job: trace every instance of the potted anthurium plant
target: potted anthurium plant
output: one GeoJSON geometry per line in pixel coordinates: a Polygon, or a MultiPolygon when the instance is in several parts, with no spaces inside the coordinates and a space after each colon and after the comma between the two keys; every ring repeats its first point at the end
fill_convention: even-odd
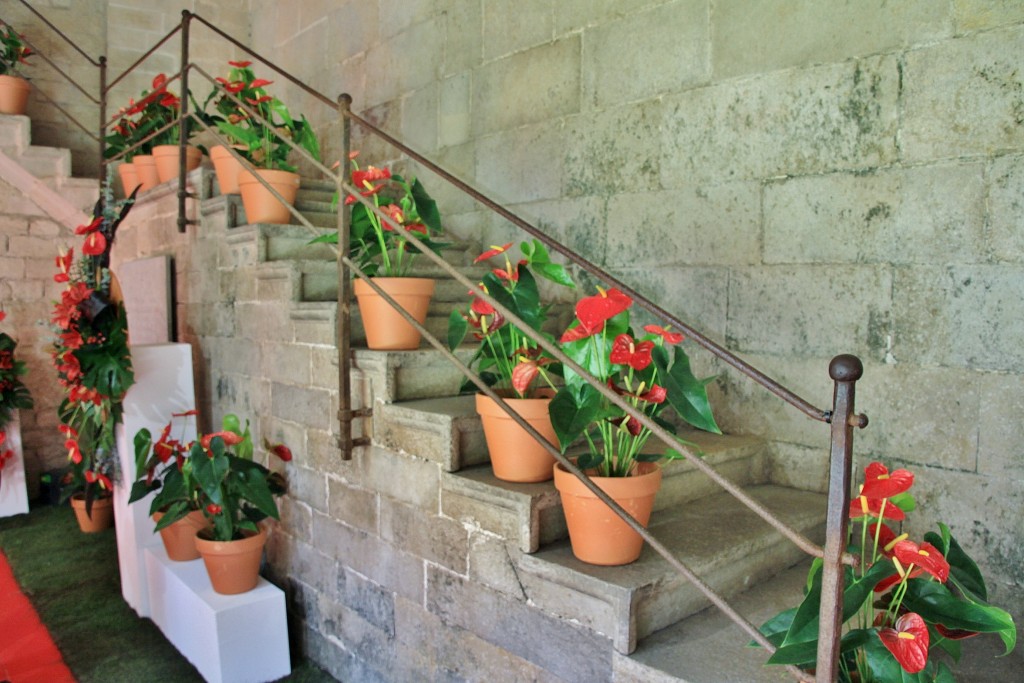
{"type": "MultiPolygon", "coordinates": [[[[944,523],[917,542],[901,529],[903,521],[916,505],[910,491],[915,476],[906,469],[890,470],[880,462],[873,462],[864,469],[864,481],[850,507],[849,552],[857,556],[857,563],[845,569],[843,620],[846,628],[841,640],[838,679],[841,683],[954,683],[955,676],[944,658],[959,661],[962,641],[984,632],[1000,636],[1007,655],[1015,648],[1016,626],[1008,612],[989,604],[986,584],[976,563],[966,553],[944,523]]],[[[802,603],[768,620],[759,630],[778,648],[768,664],[791,664],[807,670],[814,668],[817,645],[822,574],[821,560],[812,562],[802,603]]]]}
{"type": "MultiPolygon", "coordinates": [[[[17,343],[9,334],[0,332],[0,491],[3,491],[3,476],[5,467],[10,466],[15,456],[14,443],[20,440],[19,419],[18,410],[33,408],[33,400],[28,389],[20,379],[28,371],[25,363],[15,358],[17,343]]],[[[6,318],[6,312],[0,310],[0,323],[6,318]]],[[[0,502],[5,497],[0,494],[0,502]]],[[[27,505],[23,511],[27,511],[27,505]]]]}
{"type": "Polygon", "coordinates": [[[56,331],[52,357],[65,396],[59,408],[60,425],[71,466],[70,479],[62,494],[65,499],[70,497],[83,531],[97,531],[112,523],[111,491],[116,477],[115,426],[121,420],[123,396],[135,380],[128,347],[126,314],[116,281],[109,269],[110,250],[118,227],[132,206],[134,196],[119,204],[113,203],[109,183],[104,186],[104,195],[97,204],[91,223],[77,227],[75,233],[84,237],[80,258],[76,260],[73,247],[55,258],[58,270],[53,280],[66,284],[59,301],[55,303],[51,319],[56,331]]]}
{"type": "MultiPolygon", "coordinates": [[[[148,430],[140,430],[135,437],[136,459],[141,480],[134,485],[131,500],[136,502],[155,490],[150,513],[163,512],[156,530],[167,528],[199,510],[207,522],[193,535],[196,549],[203,559],[214,590],[223,594],[243,593],[256,587],[261,556],[266,540],[266,531],[259,522],[268,517],[279,519],[279,513],[274,496],[285,492],[283,477],[254,460],[254,448],[248,421],[243,425],[236,415],[225,415],[221,431],[205,434],[187,445],[170,438],[170,428],[165,430],[155,444],[148,430]]],[[[266,450],[286,462],[292,459],[291,451],[283,444],[272,445],[264,441],[266,450]]]]}
{"type": "MultiPolygon", "coordinates": [[[[720,433],[711,411],[706,388],[711,379],[697,379],[692,373],[687,353],[679,345],[684,336],[657,325],[645,325],[643,336],[636,337],[628,319],[632,298],[614,288],[580,300],[576,306],[576,319],[560,338],[561,349],[595,379],[621,396],[631,407],[670,430],[665,412],[669,407],[682,420],[699,429],[720,433]]],[[[642,524],[647,524],[662,477],[657,460],[680,456],[675,450],[648,452],[644,448],[652,432],[608,399],[579,375],[565,367],[564,384],[550,404],[551,420],[563,452],[582,438],[587,449],[575,463],[642,524]]],[[[585,562],[606,565],[628,564],[639,557],[643,540],[604,505],[595,500],[593,494],[560,464],[554,468],[555,487],[560,491],[574,555],[585,562]],[[612,540],[622,540],[622,546],[613,545],[612,540]]]]}
{"type": "Polygon", "coordinates": [[[237,170],[237,184],[249,223],[290,223],[291,211],[266,189],[262,183],[270,185],[291,205],[301,183],[295,167],[289,160],[292,149],[286,139],[303,149],[319,162],[320,157],[319,142],[311,125],[304,116],[294,117],[282,101],[266,92],[265,88],[273,82],[256,78],[249,61],[229,63],[232,69],[227,78],[217,78],[218,85],[206,100],[206,105],[213,101],[218,115],[209,115],[209,119],[228,140],[230,145],[254,168],[237,170]],[[256,118],[234,100],[228,93],[242,101],[268,124],[256,118]]]}
{"type": "MultiPolygon", "coordinates": [[[[551,374],[560,372],[560,366],[518,327],[509,323],[492,305],[475,296],[466,311],[453,310],[449,322],[448,344],[453,350],[463,343],[471,328],[473,338],[480,343],[469,363],[486,383],[494,389],[504,401],[552,444],[557,444],[547,408],[556,389],[551,374]]],[[[542,304],[535,274],[561,285],[574,288],[575,284],[563,265],[552,262],[546,249],[539,240],[521,243],[523,258],[513,265],[506,253],[513,243],[493,247],[476,258],[475,264],[504,255],[504,267],[494,269],[483,278],[480,287],[539,334],[553,342],[553,337],[543,329],[548,319],[549,306],[542,304]]],[[[545,482],[553,476],[554,459],[543,445],[532,438],[490,397],[478,392],[476,399],[476,409],[481,418],[494,473],[499,479],[517,482],[545,482]]]]}
{"type": "MultiPolygon", "coordinates": [[[[168,90],[168,81],[165,74],[157,74],[152,84],[152,91],[144,94],[138,105],[143,126],[151,131],[164,130],[153,137],[150,142],[159,183],[166,182],[178,177],[179,171],[181,127],[178,122],[181,110],[181,98],[168,90]]],[[[186,169],[192,171],[201,164],[203,151],[199,146],[186,145],[186,169]]],[[[196,131],[192,121],[189,117],[185,121],[186,143],[196,131]]],[[[193,98],[193,108],[198,108],[193,98]]]]}
{"type": "Polygon", "coordinates": [[[23,38],[12,26],[0,21],[0,114],[21,115],[25,113],[30,86],[26,78],[20,75],[20,66],[28,64],[27,58],[33,54],[31,50],[24,42],[23,38]]]}
{"type": "MultiPolygon", "coordinates": [[[[447,246],[435,240],[443,232],[438,207],[417,178],[407,180],[385,168],[371,166],[361,169],[357,163],[358,151],[349,154],[352,166],[351,183],[389,217],[387,222],[350,195],[344,203],[352,206],[350,225],[350,255],[364,273],[393,298],[421,324],[425,321],[435,285],[434,279],[409,276],[415,261],[420,252],[407,238],[407,233],[414,233],[430,249],[436,252],[447,246]]],[[[353,284],[370,349],[409,350],[419,347],[421,334],[365,281],[357,278],[353,284]]],[[[317,242],[337,243],[337,233],[331,233],[312,241],[317,242]]]]}

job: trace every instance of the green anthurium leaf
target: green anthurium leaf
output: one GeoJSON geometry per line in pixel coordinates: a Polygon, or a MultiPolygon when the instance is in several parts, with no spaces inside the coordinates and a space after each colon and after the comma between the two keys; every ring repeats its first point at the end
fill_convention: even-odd
{"type": "Polygon", "coordinates": [[[160,489],[160,484],[157,480],[148,485],[147,486],[145,479],[139,479],[133,483],[130,494],[129,500],[129,504],[136,502],[146,497],[152,492],[160,489]]]}
{"type": "Polygon", "coordinates": [[[1006,611],[983,602],[957,598],[945,585],[930,580],[918,578],[909,581],[903,605],[907,610],[918,613],[926,622],[941,624],[947,628],[998,634],[1004,644],[1007,654],[1014,649],[1016,641],[1016,629],[1012,618],[1006,611]]]}
{"type": "Polygon", "coordinates": [[[670,366],[668,351],[662,346],[655,346],[652,355],[654,364],[658,371],[658,382],[667,389],[669,402],[677,413],[687,422],[693,426],[712,433],[722,434],[716,423],[711,410],[706,388],[707,381],[698,380],[691,372],[688,356],[680,347],[676,347],[673,361],[670,366]]]}
{"type": "Polygon", "coordinates": [[[515,287],[510,292],[506,287],[493,273],[488,273],[483,279],[483,283],[489,295],[518,316],[533,329],[539,330],[545,321],[539,293],[535,278],[526,268],[519,268],[519,280],[515,287]]]}
{"type": "MultiPolygon", "coordinates": [[[[777,647],[781,645],[792,624],[793,620],[798,608],[794,607],[777,614],[773,617],[762,624],[758,629],[771,643],[777,647]]],[[[752,640],[748,644],[748,646],[760,647],[758,643],[752,640]]]]}
{"type": "Polygon", "coordinates": [[[932,682],[933,683],[957,683],[952,671],[945,663],[940,661],[941,662],[937,662],[937,670],[936,675],[932,682]]]}
{"type": "Polygon", "coordinates": [[[904,512],[913,512],[916,508],[916,501],[911,493],[905,492],[893,496],[889,499],[890,503],[894,504],[904,512]]]}
{"type": "Polygon", "coordinates": [[[336,232],[332,233],[328,233],[320,236],[309,241],[308,244],[316,244],[320,243],[337,244],[338,242],[338,236],[336,232]]]}
{"type": "MultiPolygon", "coordinates": [[[[792,665],[804,668],[812,667],[815,662],[817,655],[817,637],[813,640],[781,645],[768,660],[767,664],[786,665],[792,665]]],[[[864,646],[874,634],[872,630],[860,629],[854,629],[843,635],[840,645],[840,653],[846,653],[864,646]]]]}
{"type": "Polygon", "coordinates": [[[222,424],[222,429],[225,431],[229,431],[241,435],[242,430],[240,421],[236,414],[227,414],[223,417],[222,424]]]}
{"type": "Polygon", "coordinates": [[[136,476],[140,476],[145,468],[145,462],[149,455],[152,442],[152,435],[148,429],[142,427],[135,435],[133,440],[135,457],[136,476]]]}
{"type": "Polygon", "coordinates": [[[949,529],[945,524],[939,523],[940,533],[931,532],[925,533],[924,540],[930,543],[940,550],[950,565],[950,574],[953,584],[958,589],[969,594],[967,597],[985,602],[988,598],[986,584],[978,566],[953,537],[949,529]]]}
{"type": "Polygon", "coordinates": [[[159,531],[164,528],[185,517],[190,511],[188,504],[184,501],[181,501],[170,504],[153,531],[159,531]]]}
{"type": "Polygon", "coordinates": [[[277,519],[279,512],[267,481],[267,470],[257,463],[239,458],[227,456],[237,484],[237,492],[240,498],[258,509],[266,515],[277,519]]]}
{"type": "Polygon", "coordinates": [[[580,469],[585,470],[598,467],[603,462],[603,457],[599,454],[589,451],[577,457],[577,465],[580,469]]]}
{"type": "Polygon", "coordinates": [[[549,406],[551,422],[563,452],[592,425],[599,420],[617,413],[608,406],[606,401],[590,384],[577,387],[564,386],[555,396],[549,406]]]}
{"type": "Polygon", "coordinates": [[[462,344],[468,332],[469,327],[469,323],[458,310],[454,310],[450,313],[447,337],[449,349],[454,350],[462,344]]]}
{"type": "Polygon", "coordinates": [[[411,193],[415,202],[416,210],[422,222],[428,226],[434,235],[443,231],[440,216],[437,206],[436,201],[432,199],[418,179],[414,179],[411,186],[411,193]]]}
{"type": "Polygon", "coordinates": [[[928,628],[930,635],[931,648],[938,648],[950,655],[954,662],[959,662],[962,652],[961,641],[943,637],[933,626],[929,624],[928,628]]]}

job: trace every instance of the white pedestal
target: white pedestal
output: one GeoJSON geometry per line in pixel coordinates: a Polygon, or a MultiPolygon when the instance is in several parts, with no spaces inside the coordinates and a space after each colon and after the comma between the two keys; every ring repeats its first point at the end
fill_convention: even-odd
{"type": "MultiPolygon", "coordinates": [[[[115,486],[114,499],[119,564],[123,598],[142,617],[150,616],[149,598],[143,552],[146,547],[162,545],[158,535],[154,533],[155,524],[149,516],[150,497],[128,505],[132,484],[136,477],[133,440],[138,429],[147,428],[156,440],[174,413],[187,412],[195,407],[191,349],[189,344],[132,345],[131,352],[135,382],[124,398],[123,423],[116,429],[121,483],[115,486]]],[[[196,438],[195,419],[176,419],[173,436],[187,442],[196,438]]]]}
{"type": "Polygon", "coordinates": [[[162,545],[145,549],[151,617],[171,643],[194,665],[209,683],[264,683],[291,674],[284,593],[261,577],[256,589],[243,594],[230,596],[214,593],[201,559],[188,562],[175,562],[168,559],[162,545]]]}
{"type": "Polygon", "coordinates": [[[25,476],[23,451],[20,432],[20,425],[19,412],[15,410],[12,417],[6,428],[7,438],[4,445],[0,449],[6,450],[11,449],[14,453],[14,457],[6,463],[2,471],[2,480],[0,480],[0,517],[4,517],[27,513],[29,509],[25,476]]]}

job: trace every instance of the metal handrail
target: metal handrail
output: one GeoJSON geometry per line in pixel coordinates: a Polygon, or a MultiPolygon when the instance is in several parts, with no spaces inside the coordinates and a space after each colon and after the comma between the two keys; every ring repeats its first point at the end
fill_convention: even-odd
{"type": "MultiPolygon", "coordinates": [[[[105,165],[103,131],[117,118],[105,123],[106,95],[117,84],[177,33],[181,31],[181,77],[183,91],[179,120],[156,131],[131,149],[175,125],[182,125],[181,146],[186,145],[185,130],[189,118],[221,140],[217,131],[188,109],[188,74],[193,68],[216,85],[215,79],[188,60],[190,21],[195,20],[336,111],[342,124],[342,145],[346,158],[350,145],[350,122],[356,123],[547,246],[584,271],[623,291],[644,309],[678,329],[710,353],[811,418],[831,424],[832,445],[826,545],[822,549],[792,529],[688,449],[679,445],[674,436],[588,374],[560,350],[422,243],[414,233],[406,233],[409,241],[473,294],[485,300],[554,357],[592,384],[599,393],[634,417],[663,442],[683,452],[689,462],[810,555],[824,558],[817,675],[813,679],[793,666],[788,669],[799,680],[831,681],[837,668],[842,596],[842,564],[853,560],[845,551],[852,453],[852,429],[867,426],[866,416],[854,414],[854,388],[864,369],[854,356],[836,356],[829,368],[835,387],[831,410],[820,409],[556,240],[351,111],[351,98],[343,94],[336,103],[199,16],[184,10],[181,22],[110,84],[106,83],[106,59],[93,60],[23,0],[23,4],[100,69],[100,93],[99,102],[101,166],[105,165]]],[[[352,439],[352,419],[369,415],[369,410],[352,411],[348,387],[350,360],[348,340],[351,274],[364,280],[422,334],[424,338],[495,402],[669,563],[750,636],[772,653],[776,649],[751,625],[634,519],[520,416],[470,368],[376,284],[348,257],[348,210],[338,210],[339,246],[335,248],[339,267],[338,335],[340,404],[343,456],[350,456],[352,446],[365,444],[367,439],[352,439]]],[[[350,193],[391,227],[400,227],[348,182],[343,171],[336,175],[288,139],[284,141],[334,181],[339,193],[350,193]]],[[[185,157],[182,153],[178,190],[180,231],[191,221],[184,220],[186,189],[185,157]]],[[[316,233],[316,228],[292,206],[288,208],[299,223],[316,233]]],[[[223,91],[264,124],[269,123],[234,95],[223,91]]],[[[233,157],[242,159],[236,151],[225,145],[233,157]]],[[[276,199],[284,199],[270,187],[276,199]]]]}

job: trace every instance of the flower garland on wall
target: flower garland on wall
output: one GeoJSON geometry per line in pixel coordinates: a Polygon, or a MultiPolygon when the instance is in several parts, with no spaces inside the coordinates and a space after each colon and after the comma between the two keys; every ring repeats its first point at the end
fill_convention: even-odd
{"type": "MultiPolygon", "coordinates": [[[[14,450],[8,446],[7,428],[13,418],[15,410],[33,408],[33,400],[27,388],[19,378],[27,372],[25,363],[15,359],[16,341],[6,333],[0,332],[0,485],[5,465],[14,458],[14,450]]],[[[6,318],[6,313],[0,309],[0,323],[6,318]]]]}
{"type": "Polygon", "coordinates": [[[128,344],[126,313],[117,284],[109,269],[110,254],[117,228],[134,203],[134,194],[122,202],[114,203],[108,181],[90,223],[76,227],[75,234],[84,237],[80,258],[76,261],[73,247],[57,256],[55,281],[66,285],[59,301],[55,303],[51,320],[57,335],[53,349],[53,361],[65,396],[59,408],[59,416],[71,467],[63,492],[63,498],[82,493],[88,508],[96,497],[109,495],[117,476],[114,429],[121,418],[123,397],[134,380],[128,344]]]}

